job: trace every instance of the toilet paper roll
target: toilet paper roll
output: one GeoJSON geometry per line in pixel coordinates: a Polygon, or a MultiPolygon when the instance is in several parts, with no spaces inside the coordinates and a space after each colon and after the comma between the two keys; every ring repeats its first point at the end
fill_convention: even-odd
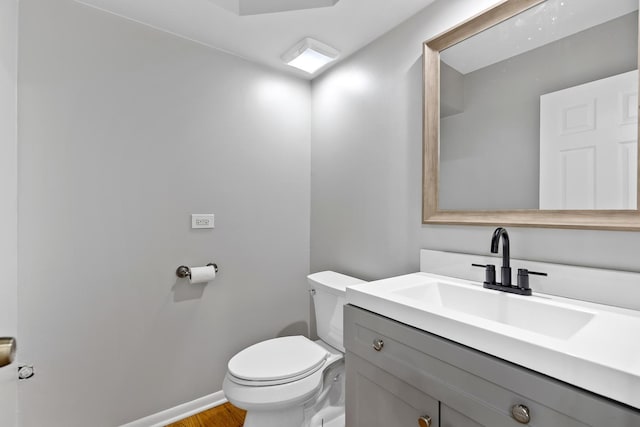
{"type": "Polygon", "coordinates": [[[195,284],[202,283],[206,283],[213,280],[216,276],[215,266],[206,266],[204,267],[191,267],[190,270],[191,273],[190,278],[190,283],[195,284]]]}

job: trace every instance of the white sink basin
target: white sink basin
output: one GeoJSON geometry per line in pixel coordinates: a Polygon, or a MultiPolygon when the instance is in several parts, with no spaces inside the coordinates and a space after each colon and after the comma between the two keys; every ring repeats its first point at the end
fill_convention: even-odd
{"type": "Polygon", "coordinates": [[[568,339],[585,326],[594,316],[595,312],[554,304],[548,300],[527,298],[494,291],[488,291],[478,286],[461,285],[434,280],[412,286],[391,291],[391,294],[414,301],[420,301],[431,304],[436,304],[445,309],[456,311],[465,315],[476,316],[491,321],[560,339],[568,339]]]}
{"type": "Polygon", "coordinates": [[[479,283],[426,273],[416,273],[362,284],[347,288],[346,302],[357,306],[550,376],[640,409],[640,313],[636,311],[537,293],[532,296],[522,296],[483,288],[479,283]]]}

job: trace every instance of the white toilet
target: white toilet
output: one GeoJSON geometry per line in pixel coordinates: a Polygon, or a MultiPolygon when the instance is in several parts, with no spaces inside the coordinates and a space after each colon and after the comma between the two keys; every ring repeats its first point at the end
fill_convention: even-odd
{"type": "Polygon", "coordinates": [[[302,336],[281,337],[261,342],[242,350],[229,361],[228,370],[223,383],[223,390],[229,402],[247,411],[244,427],[344,427],[344,380],[343,311],[346,287],[361,283],[362,280],[330,271],[309,274],[308,281],[312,290],[316,314],[317,332],[320,340],[312,341],[302,336]]]}

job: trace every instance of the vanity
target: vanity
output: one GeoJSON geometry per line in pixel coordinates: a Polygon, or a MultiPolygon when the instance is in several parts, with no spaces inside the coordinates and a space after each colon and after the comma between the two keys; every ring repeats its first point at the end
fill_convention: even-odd
{"type": "MultiPolygon", "coordinates": [[[[463,267],[478,256],[422,251],[421,270],[479,277],[479,282],[424,272],[371,282],[348,289],[344,317],[345,321],[347,426],[492,427],[527,425],[541,427],[614,426],[640,426],[640,341],[625,334],[640,331],[640,312],[633,310],[538,293],[545,278],[532,279],[533,296],[512,295],[481,288],[482,272],[463,267]]],[[[550,277],[561,278],[570,275],[601,280],[598,274],[608,275],[622,286],[632,288],[640,274],[607,271],[540,263],[528,263],[550,270],[550,277]]],[[[515,266],[527,263],[513,259],[515,266]]],[[[632,291],[630,296],[635,298],[638,291],[632,291]]]]}
{"type": "Polygon", "coordinates": [[[355,427],[402,427],[406,426],[435,427],[496,427],[521,425],[556,427],[599,426],[640,426],[640,411],[498,358],[349,304],[345,309],[345,338],[347,373],[347,401],[346,424],[355,427]]]}

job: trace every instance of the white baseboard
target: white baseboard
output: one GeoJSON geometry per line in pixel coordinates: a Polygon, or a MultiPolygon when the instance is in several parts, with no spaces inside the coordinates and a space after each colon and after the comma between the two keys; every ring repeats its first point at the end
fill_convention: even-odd
{"type": "Polygon", "coordinates": [[[169,424],[183,419],[211,408],[226,403],[227,401],[222,390],[211,394],[157,413],[125,424],[119,427],[163,427],[169,424]]]}

